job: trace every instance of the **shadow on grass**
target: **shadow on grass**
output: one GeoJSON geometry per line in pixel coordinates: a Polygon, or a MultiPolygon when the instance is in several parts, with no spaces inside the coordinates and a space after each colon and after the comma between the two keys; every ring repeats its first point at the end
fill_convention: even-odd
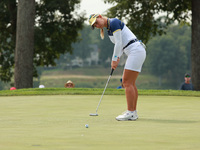
{"type": "Polygon", "coordinates": [[[153,119],[143,118],[139,118],[140,121],[149,122],[164,123],[175,123],[186,124],[195,123],[199,123],[200,122],[198,119],[198,121],[184,120],[175,120],[161,119],[157,118],[159,119],[153,119]]]}

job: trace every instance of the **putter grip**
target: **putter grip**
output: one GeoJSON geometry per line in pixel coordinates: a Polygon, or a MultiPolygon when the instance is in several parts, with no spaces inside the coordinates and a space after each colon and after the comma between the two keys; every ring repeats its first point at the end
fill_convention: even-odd
{"type": "Polygon", "coordinates": [[[110,75],[112,76],[114,69],[112,68],[110,75]]]}

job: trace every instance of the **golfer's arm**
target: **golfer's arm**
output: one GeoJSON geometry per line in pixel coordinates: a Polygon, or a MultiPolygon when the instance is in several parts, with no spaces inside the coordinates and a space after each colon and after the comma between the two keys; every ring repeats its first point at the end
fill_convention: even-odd
{"type": "Polygon", "coordinates": [[[113,52],[112,61],[117,61],[117,59],[121,57],[122,53],[121,54],[122,46],[122,39],[121,30],[119,30],[121,29],[117,30],[114,32],[113,33],[114,38],[115,42],[114,51],[113,52]]]}

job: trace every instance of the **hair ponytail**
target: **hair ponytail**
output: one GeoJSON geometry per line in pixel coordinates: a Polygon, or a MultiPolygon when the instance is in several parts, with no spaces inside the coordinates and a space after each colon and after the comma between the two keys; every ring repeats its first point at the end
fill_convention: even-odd
{"type": "Polygon", "coordinates": [[[103,28],[101,29],[100,30],[100,34],[102,41],[104,38],[104,32],[103,28]]]}

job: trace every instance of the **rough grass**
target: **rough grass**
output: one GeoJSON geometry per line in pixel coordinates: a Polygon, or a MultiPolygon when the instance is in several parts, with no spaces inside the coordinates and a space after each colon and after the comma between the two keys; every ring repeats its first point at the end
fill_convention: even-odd
{"type": "MultiPolygon", "coordinates": [[[[26,89],[10,90],[4,90],[0,91],[0,96],[17,96],[28,95],[26,96],[33,95],[101,95],[104,89],[105,88],[29,88],[31,89],[26,89]]],[[[139,95],[148,95],[167,96],[189,96],[200,97],[200,91],[192,91],[174,90],[145,90],[139,89],[138,91],[139,95]]],[[[125,94],[125,90],[123,89],[119,89],[107,88],[105,92],[105,95],[123,95],[125,94]]]]}
{"type": "MultiPolygon", "coordinates": [[[[104,88],[107,80],[110,73],[110,67],[106,68],[99,66],[94,66],[96,67],[82,68],[78,68],[70,70],[49,70],[43,71],[40,79],[40,83],[38,84],[42,84],[49,88],[55,87],[59,88],[64,87],[64,85],[68,80],[72,80],[77,88],[104,88]]],[[[166,86],[160,86],[159,87],[158,78],[152,75],[141,72],[136,82],[138,88],[147,89],[170,89],[166,86]]],[[[120,82],[120,78],[122,78],[123,71],[124,67],[118,67],[114,72],[112,77],[109,83],[109,87],[112,88],[116,88],[121,84],[120,82]]],[[[164,84],[169,82],[167,81],[163,80],[163,85],[166,85],[164,84]]],[[[37,84],[33,87],[38,87],[39,85],[37,84]]],[[[36,78],[35,80],[36,84],[38,81],[36,78]]]]}
{"type": "MultiPolygon", "coordinates": [[[[69,80],[73,81],[75,85],[75,87],[82,88],[104,88],[107,81],[109,72],[107,72],[107,75],[84,75],[74,74],[74,75],[63,73],[62,72],[59,74],[54,74],[56,73],[48,74],[41,75],[40,84],[46,85],[44,86],[49,88],[54,87],[64,87],[64,84],[69,80]]],[[[138,78],[136,82],[138,88],[151,89],[159,89],[162,87],[159,87],[157,78],[151,75],[143,75],[141,74],[138,78]]],[[[121,84],[120,81],[121,77],[122,79],[122,74],[120,75],[113,75],[112,78],[109,83],[109,87],[112,88],[116,88],[121,84]]],[[[38,87],[38,85],[37,85],[34,87],[38,87]]]]}
{"type": "MultiPolygon", "coordinates": [[[[199,97],[177,96],[146,96],[140,95],[138,102],[138,112],[139,118],[137,121],[123,122],[116,121],[114,118],[126,109],[126,101],[124,95],[105,95],[99,108],[98,115],[100,116],[94,117],[89,116],[89,113],[95,113],[96,107],[100,99],[100,95],[57,95],[35,96],[0,96],[0,149],[3,150],[78,150],[100,150],[104,149],[115,150],[130,150],[134,149],[143,150],[156,150],[160,149],[164,150],[181,149],[186,149],[195,150],[200,149],[200,145],[199,141],[200,137],[200,108],[199,110],[200,102],[199,97]],[[85,124],[89,124],[89,128],[85,128],[85,124]]],[[[28,92],[28,90],[16,90],[21,91],[28,92]]],[[[37,91],[41,89],[34,89],[37,91]]],[[[48,89],[43,89],[44,90],[52,90],[48,89]]]]}

